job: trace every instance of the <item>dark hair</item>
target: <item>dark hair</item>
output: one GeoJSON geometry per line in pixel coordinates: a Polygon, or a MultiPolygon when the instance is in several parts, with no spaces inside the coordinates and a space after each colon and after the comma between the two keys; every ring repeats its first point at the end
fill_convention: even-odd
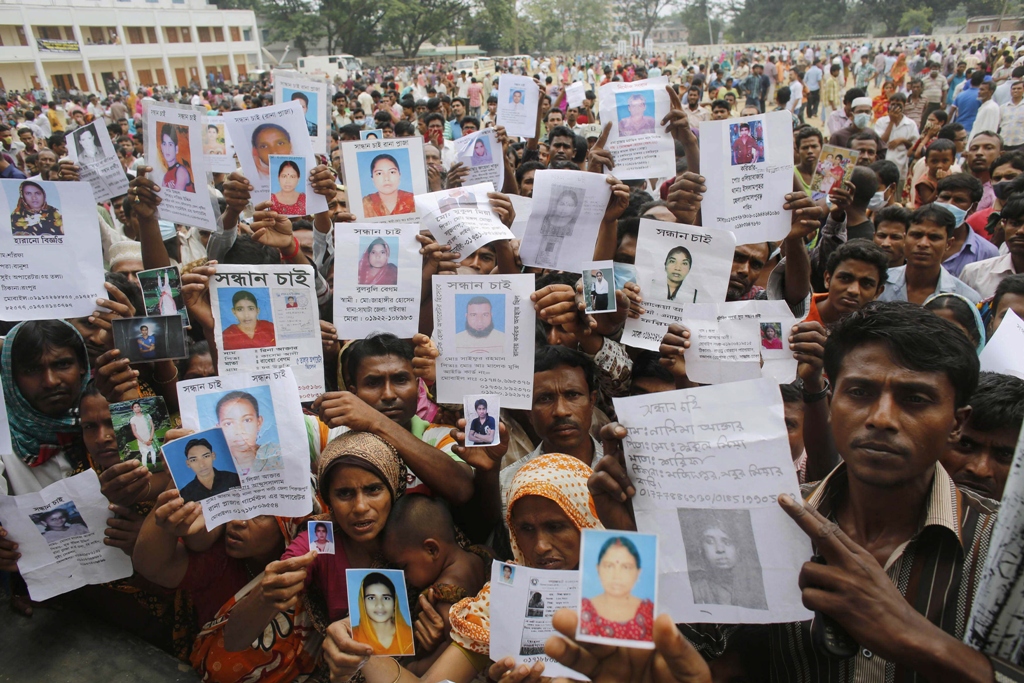
{"type": "Polygon", "coordinates": [[[799,403],[802,408],[803,402],[803,397],[801,388],[794,383],[796,382],[792,382],[779,385],[781,395],[784,403],[799,403]]]}
{"type": "Polygon", "coordinates": [[[873,221],[876,228],[883,222],[897,222],[903,225],[905,230],[909,228],[911,213],[901,205],[896,204],[884,207],[873,214],[873,221]]]}
{"type": "Polygon", "coordinates": [[[632,379],[636,380],[649,377],[674,384],[674,379],[670,371],[659,362],[662,357],[660,353],[648,350],[644,350],[639,353],[637,357],[633,362],[633,366],[631,374],[632,379]]]}
{"type": "Polygon", "coordinates": [[[883,186],[887,187],[899,182],[900,174],[899,168],[894,162],[884,159],[876,161],[868,166],[876,175],[883,186]]]}
{"type": "Polygon", "coordinates": [[[402,120],[394,124],[394,130],[396,137],[413,137],[417,133],[415,125],[409,121],[402,120]]]}
{"type": "Polygon", "coordinates": [[[898,103],[905,104],[907,100],[906,95],[900,92],[896,92],[889,97],[889,103],[895,102],[898,103]]]}
{"type": "Polygon", "coordinates": [[[566,366],[572,368],[578,368],[583,372],[589,392],[597,390],[594,361],[583,353],[577,350],[558,345],[557,346],[547,345],[535,349],[535,374],[551,370],[561,366],[566,366]]]}
{"type": "Polygon", "coordinates": [[[947,139],[955,142],[957,132],[965,129],[961,123],[953,122],[955,123],[948,123],[942,126],[936,135],[937,138],[942,139],[947,139]]]}
{"type": "Polygon", "coordinates": [[[69,348],[73,350],[83,372],[88,366],[88,357],[83,339],[73,326],[60,320],[35,320],[25,322],[12,342],[11,355],[11,368],[14,372],[38,363],[44,353],[60,348],[69,348]]]}
{"type": "Polygon", "coordinates": [[[322,528],[326,533],[327,529],[327,525],[322,522],[318,522],[314,524],[314,532],[318,531],[322,528]]]}
{"type": "Polygon", "coordinates": [[[617,224],[617,239],[616,246],[618,247],[625,237],[631,236],[636,240],[638,236],[640,221],[640,217],[631,217],[627,218],[620,218],[617,224]]]}
{"type": "Polygon", "coordinates": [[[388,154],[380,154],[373,158],[370,166],[370,170],[371,174],[373,173],[377,164],[383,161],[390,161],[399,171],[401,173],[400,167],[396,159],[392,155],[388,154]]]}
{"type": "Polygon", "coordinates": [[[486,304],[488,307],[492,307],[492,303],[487,297],[483,296],[476,296],[467,301],[467,306],[478,305],[486,304]]]}
{"type": "Polygon", "coordinates": [[[397,613],[399,609],[397,602],[397,595],[394,584],[387,576],[379,572],[371,572],[365,576],[361,584],[361,589],[374,584],[382,584],[389,588],[392,596],[396,598],[396,604],[395,609],[397,613]]]}
{"type": "Polygon", "coordinates": [[[354,385],[357,373],[361,365],[366,359],[390,356],[395,356],[411,362],[414,356],[414,350],[410,340],[400,339],[391,333],[381,333],[353,342],[347,351],[345,365],[348,381],[354,385]]]}
{"type": "Polygon", "coordinates": [[[667,253],[664,265],[668,265],[668,260],[674,255],[680,253],[684,253],[691,264],[693,260],[691,255],[689,251],[686,247],[682,246],[676,246],[667,253]]]}
{"type": "Polygon", "coordinates": [[[910,222],[912,225],[927,222],[933,223],[938,226],[945,228],[947,237],[951,237],[957,226],[955,218],[951,212],[940,204],[932,203],[924,205],[912,213],[910,217],[910,222]]]}
{"type": "Polygon", "coordinates": [[[727,101],[723,99],[717,99],[711,103],[711,110],[713,111],[716,109],[725,109],[731,111],[731,107],[727,101]]]}
{"type": "Polygon", "coordinates": [[[1002,147],[1003,143],[1002,137],[994,131],[990,130],[983,130],[981,131],[972,131],[972,132],[968,140],[968,145],[976,139],[983,136],[995,138],[999,143],[1000,147],[1002,147]]]}
{"type": "Polygon", "coordinates": [[[856,206],[863,208],[867,206],[874,194],[878,191],[879,183],[878,176],[869,168],[862,166],[855,166],[849,180],[854,187],[852,199],[852,203],[856,206]]]}
{"type": "Polygon", "coordinates": [[[821,132],[816,128],[809,126],[803,126],[796,131],[794,135],[794,144],[798,150],[803,140],[814,137],[818,140],[819,144],[823,144],[823,137],[821,132]]]}
{"type": "Polygon", "coordinates": [[[241,301],[245,300],[250,301],[258,308],[259,306],[258,302],[253,294],[246,290],[240,290],[232,296],[232,308],[241,301]]]}
{"type": "Polygon", "coordinates": [[[844,104],[848,104],[852,105],[853,101],[858,98],[865,97],[866,93],[864,89],[858,88],[852,88],[846,92],[843,98],[844,104]]]}
{"type": "Polygon", "coordinates": [[[940,126],[941,131],[941,126],[945,126],[948,122],[948,115],[944,109],[936,109],[930,112],[929,111],[929,116],[934,115],[940,126]]]}
{"type": "Polygon", "coordinates": [[[951,140],[940,138],[936,138],[928,147],[925,154],[926,159],[932,152],[951,152],[955,156],[956,144],[951,140]]]}
{"type": "Polygon", "coordinates": [[[308,97],[304,93],[300,91],[296,91],[291,95],[290,99],[291,101],[298,100],[302,100],[308,107],[309,101],[308,97]]]}
{"type": "Polygon", "coordinates": [[[1015,432],[1019,431],[1024,420],[1024,380],[1013,376],[991,372],[981,372],[977,387],[970,401],[972,409],[968,424],[971,428],[986,432],[1009,428],[1015,432]]]}
{"type": "Polygon", "coordinates": [[[292,168],[300,179],[302,175],[297,163],[291,160],[286,160],[281,163],[278,172],[278,177],[280,177],[282,171],[286,168],[292,168]]]}
{"type": "Polygon", "coordinates": [[[984,81],[986,75],[983,69],[979,69],[973,72],[970,79],[971,85],[976,88],[980,86],[984,81]]]}
{"type": "Polygon", "coordinates": [[[546,168],[543,164],[537,161],[529,161],[522,164],[516,169],[515,173],[517,184],[521,184],[526,174],[531,171],[542,170],[546,168]]]}
{"type": "Polygon", "coordinates": [[[133,284],[124,273],[117,273],[107,271],[104,275],[105,282],[113,285],[127,298],[134,309],[143,315],[145,311],[145,306],[141,290],[138,285],[133,284]]]}
{"type": "Polygon", "coordinates": [[[981,182],[971,174],[962,172],[949,175],[941,179],[937,184],[937,195],[948,190],[952,191],[957,190],[967,190],[972,202],[978,202],[982,199],[984,192],[983,186],[981,182]]]}
{"type": "Polygon", "coordinates": [[[1018,170],[1024,171],[1024,154],[1017,152],[1004,152],[995,159],[990,166],[990,173],[994,173],[995,169],[1004,165],[1009,164],[1014,168],[1018,170]]]}
{"type": "Polygon", "coordinates": [[[990,310],[993,316],[998,312],[1002,297],[1007,294],[1018,295],[1024,295],[1024,274],[1016,274],[1007,276],[1001,281],[997,287],[991,302],[990,310]]]}
{"type": "Polygon", "coordinates": [[[477,399],[474,404],[474,409],[478,408],[482,406],[486,409],[488,407],[487,402],[486,400],[481,398],[482,399],[477,399]]]}
{"type": "Polygon", "coordinates": [[[272,265],[281,263],[280,252],[276,249],[271,248],[254,240],[248,234],[238,234],[234,243],[219,261],[221,263],[240,265],[272,265]]]}
{"type": "Polygon", "coordinates": [[[560,125],[553,128],[548,134],[547,140],[549,144],[557,137],[566,137],[571,139],[575,139],[575,133],[566,126],[560,125]]]}
{"type": "Polygon", "coordinates": [[[289,143],[291,140],[288,131],[280,125],[272,123],[264,123],[255,128],[251,136],[251,143],[253,148],[257,148],[257,139],[265,130],[277,130],[284,134],[289,143]]]}
{"type": "Polygon", "coordinates": [[[824,349],[824,370],[834,383],[838,380],[845,357],[857,347],[871,343],[880,343],[886,346],[893,361],[902,367],[918,372],[942,372],[947,376],[955,391],[954,407],[959,408],[967,404],[978,382],[979,364],[977,350],[952,323],[913,303],[899,301],[883,302],[876,301],[838,321],[831,328],[824,349]]]}
{"type": "Polygon", "coordinates": [[[259,417],[259,404],[257,399],[251,394],[245,391],[236,390],[227,393],[216,403],[215,412],[219,422],[221,408],[228,403],[235,401],[245,401],[251,404],[256,412],[257,417],[259,417]]]}
{"type": "Polygon", "coordinates": [[[976,348],[984,342],[977,324],[973,307],[958,296],[948,293],[940,293],[923,305],[929,311],[947,310],[951,312],[956,322],[966,330],[967,334],[976,348]]]}
{"type": "Polygon", "coordinates": [[[1007,219],[1017,221],[1024,220],[1024,194],[1018,193],[1010,196],[1003,206],[999,213],[1001,219],[1007,219]]]}
{"type": "Polygon", "coordinates": [[[826,272],[831,276],[840,263],[849,260],[861,261],[877,268],[879,275],[879,285],[884,285],[887,280],[887,273],[889,265],[889,255],[872,241],[867,239],[853,239],[841,245],[829,255],[826,266],[826,272]]]}
{"type": "Polygon", "coordinates": [[[629,538],[622,536],[617,536],[608,539],[602,546],[599,552],[597,560],[599,565],[609,549],[613,547],[621,547],[628,551],[634,558],[638,569],[641,569],[641,562],[640,555],[635,545],[629,538]]]}
{"type": "Polygon", "coordinates": [[[215,452],[211,444],[206,438],[193,438],[187,442],[183,451],[186,457],[191,449],[198,446],[204,446],[211,452],[215,452]]]}
{"type": "Polygon", "coordinates": [[[404,548],[420,546],[426,539],[431,538],[444,543],[454,544],[456,540],[454,523],[448,507],[443,500],[422,494],[413,493],[404,495],[394,501],[383,531],[380,537],[385,547],[393,548],[397,545],[404,548]]]}

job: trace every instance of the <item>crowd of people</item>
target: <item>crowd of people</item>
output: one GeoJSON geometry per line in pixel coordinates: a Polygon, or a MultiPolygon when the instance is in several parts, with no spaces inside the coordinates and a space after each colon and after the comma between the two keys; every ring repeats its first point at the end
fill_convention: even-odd
{"type": "MultiPolygon", "coordinates": [[[[807,622],[762,625],[678,624],[655,614],[652,651],[577,642],[575,610],[556,612],[545,654],[596,681],[1024,681],[1023,661],[1005,661],[963,643],[1024,415],[1024,379],[979,371],[979,354],[1008,314],[1024,311],[1024,35],[962,43],[930,39],[713,50],[714,56],[551,58],[536,65],[506,60],[497,69],[535,77],[539,98],[536,134],[523,140],[511,139],[497,121],[496,76],[435,67],[378,69],[332,81],[330,154],[308,173],[314,190],[328,200],[327,212],[291,220],[252,200],[250,183],[239,171],[194,181],[219,202],[221,233],[160,223],[160,186],[148,179],[156,149],[142,134],[143,100],[187,102],[215,114],[272,105],[270,83],[63,96],[50,102],[36,93],[5,93],[0,178],[79,181],[64,136],[96,120],[107,130],[131,184],[127,195],[77,212],[98,214],[107,289],[88,318],[5,322],[0,368],[14,452],[2,455],[3,486],[11,496],[29,493],[90,468],[96,472],[111,510],[105,541],[132,558],[130,579],[82,588],[55,599],[113,623],[188,663],[208,681],[471,681],[480,676],[505,683],[543,680],[544,666],[490,660],[490,566],[495,559],[547,571],[578,568],[582,529],[635,530],[631,485],[612,398],[698,387],[687,375],[688,329],[672,324],[656,352],[633,349],[621,339],[625,320],[643,310],[643,291],[634,284],[593,289],[596,300],[618,299],[617,312],[591,316],[580,274],[523,267],[517,240],[497,241],[461,256],[421,233],[423,306],[431,308],[431,276],[534,273],[536,322],[532,409],[492,412],[477,403],[480,425],[467,425],[461,407],[439,403],[434,392],[438,354],[429,315],[414,338],[339,339],[328,295],[319,309],[327,393],[303,405],[315,506],[308,517],[235,520],[207,532],[197,491],[178,491],[168,473],[121,457],[109,404],[159,395],[175,411],[178,381],[219,375],[209,287],[219,264],[309,264],[333,287],[333,253],[316,247],[350,222],[340,145],[373,128],[384,137],[420,136],[431,191],[460,187],[469,169],[455,160],[455,139],[495,126],[505,162],[504,184],[489,197],[507,227],[516,219],[510,195],[531,196],[539,169],[607,174],[613,187],[597,246],[617,263],[634,264],[641,219],[698,225],[709,178],[701,176],[701,123],[785,109],[793,119],[792,229],[784,241],[737,245],[725,300],[784,299],[799,322],[784,334],[798,364],[793,382],[780,385],[793,465],[806,499],[781,496],[779,503],[816,545],[798,580],[804,604],[857,641],[853,657],[830,656],[807,622]],[[596,93],[606,83],[664,76],[672,86],[672,109],[662,121],[676,148],[676,175],[618,182],[596,93]],[[114,344],[111,321],[146,312],[137,276],[141,270],[178,264],[190,327],[187,359],[133,363],[114,344]],[[405,654],[404,625],[415,635],[415,657],[377,656],[351,624],[376,619],[372,599],[408,592],[416,621],[406,626],[391,613],[384,651],[405,654]],[[825,144],[857,152],[853,174],[816,200],[811,183],[825,144]],[[395,586],[380,572],[362,582],[359,605],[349,605],[345,569],[402,568],[407,585],[395,586]],[[583,105],[569,108],[565,89],[577,81],[587,85],[583,105]],[[322,523],[309,538],[308,521],[333,521],[333,542],[322,523]],[[465,438],[492,444],[468,449],[465,438]]],[[[0,527],[0,572],[11,572],[16,619],[36,610],[18,576],[19,547],[0,527]]],[[[194,443],[187,450],[206,492],[231,486],[213,465],[210,443],[194,443]]],[[[388,259],[375,261],[370,245],[359,278],[380,278],[388,259]]],[[[167,440],[189,436],[172,428],[167,440]]]]}

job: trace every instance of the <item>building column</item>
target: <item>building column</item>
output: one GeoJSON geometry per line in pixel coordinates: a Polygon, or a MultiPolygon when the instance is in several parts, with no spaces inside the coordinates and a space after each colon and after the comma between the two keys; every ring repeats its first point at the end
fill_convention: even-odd
{"type": "Polygon", "coordinates": [[[25,34],[29,49],[32,55],[36,72],[36,76],[40,83],[40,87],[45,91],[47,100],[52,100],[52,88],[50,84],[43,64],[32,28],[26,16],[26,10],[22,6],[22,14],[23,30],[25,34]]]}
{"type": "Polygon", "coordinates": [[[252,36],[253,40],[256,44],[256,50],[255,50],[257,61],[257,66],[259,70],[264,70],[264,64],[261,41],[261,35],[256,24],[254,23],[251,28],[252,36]]]}
{"type": "Polygon", "coordinates": [[[160,48],[162,63],[167,83],[162,85],[170,85],[174,83],[174,75],[171,69],[168,57],[166,53],[166,43],[165,39],[164,28],[160,21],[160,16],[158,12],[154,12],[154,16],[156,20],[157,41],[160,48]]]}
{"type": "Polygon", "coordinates": [[[227,45],[227,50],[229,61],[229,72],[232,83],[237,84],[238,82],[238,73],[235,59],[235,55],[231,33],[231,28],[225,21],[223,28],[227,45]]]}
{"type": "Polygon", "coordinates": [[[129,92],[135,92],[138,87],[133,65],[128,50],[130,44],[120,18],[119,13],[114,14],[117,20],[116,27],[117,35],[123,50],[125,70],[127,75],[128,86],[129,92]]]}
{"type": "Polygon", "coordinates": [[[92,93],[97,93],[102,97],[105,93],[105,86],[102,90],[97,88],[93,74],[91,70],[91,65],[85,54],[84,48],[85,43],[81,29],[76,18],[72,14],[72,25],[75,38],[78,42],[80,47],[80,52],[88,89],[92,93]]]}
{"type": "Polygon", "coordinates": [[[197,47],[196,52],[196,61],[199,74],[198,77],[200,89],[205,89],[207,85],[205,64],[202,55],[202,51],[204,43],[201,42],[200,38],[194,18],[190,11],[190,29],[193,35],[193,39],[197,47]]]}

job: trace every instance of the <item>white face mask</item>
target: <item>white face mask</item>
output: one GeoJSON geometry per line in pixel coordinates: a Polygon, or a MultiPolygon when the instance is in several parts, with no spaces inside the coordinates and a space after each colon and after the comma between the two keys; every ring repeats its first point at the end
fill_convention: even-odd
{"type": "Polygon", "coordinates": [[[887,203],[884,190],[880,190],[873,195],[868,205],[868,209],[872,211],[877,211],[886,205],[887,203]]]}

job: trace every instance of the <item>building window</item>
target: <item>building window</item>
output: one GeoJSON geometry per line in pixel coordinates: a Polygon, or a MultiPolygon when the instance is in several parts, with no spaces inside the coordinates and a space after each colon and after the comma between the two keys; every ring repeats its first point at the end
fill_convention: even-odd
{"type": "Polygon", "coordinates": [[[18,39],[21,46],[27,46],[28,44],[24,30],[23,26],[16,26],[15,28],[18,39]]]}
{"type": "Polygon", "coordinates": [[[197,28],[198,32],[199,42],[206,43],[211,42],[211,39],[209,27],[201,26],[197,28]]]}
{"type": "Polygon", "coordinates": [[[46,26],[38,26],[35,30],[40,37],[45,40],[61,40],[60,30],[58,27],[46,26]]]}
{"type": "Polygon", "coordinates": [[[176,27],[165,27],[165,33],[166,39],[168,43],[179,43],[178,30],[176,27]]]}
{"type": "Polygon", "coordinates": [[[248,42],[252,40],[252,33],[251,29],[244,29],[243,32],[243,41],[244,41],[248,42]]]}
{"type": "Polygon", "coordinates": [[[192,38],[191,31],[189,27],[183,27],[180,29],[181,33],[181,42],[185,43],[192,42],[192,38]]]}
{"type": "Polygon", "coordinates": [[[239,27],[233,25],[230,29],[231,40],[234,42],[241,42],[241,33],[239,27]]]}
{"type": "Polygon", "coordinates": [[[141,44],[145,43],[143,35],[142,27],[126,27],[128,38],[128,42],[131,44],[141,44]]]}
{"type": "Polygon", "coordinates": [[[157,43],[158,41],[155,27],[150,26],[146,28],[147,42],[152,43],[157,43]]]}
{"type": "Polygon", "coordinates": [[[224,42],[224,35],[223,28],[218,26],[219,27],[213,27],[214,37],[215,42],[224,42]]]}

